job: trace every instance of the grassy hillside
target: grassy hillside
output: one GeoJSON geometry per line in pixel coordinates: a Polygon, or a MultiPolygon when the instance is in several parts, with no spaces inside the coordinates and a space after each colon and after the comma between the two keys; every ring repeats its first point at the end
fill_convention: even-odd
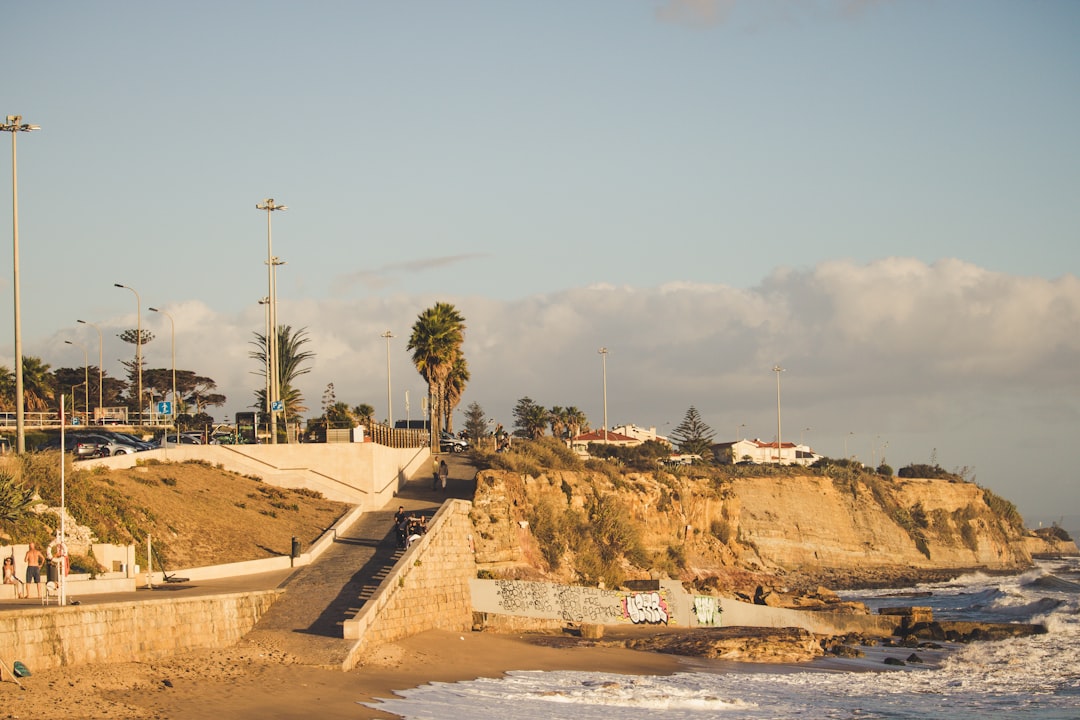
{"type": "MultiPolygon", "coordinates": [[[[146,534],[151,534],[156,566],[174,569],[262,558],[290,553],[292,537],[297,537],[305,548],[349,509],[346,504],[328,500],[317,493],[273,487],[254,477],[240,475],[200,462],[166,463],[152,461],[127,470],[82,469],[68,460],[65,475],[65,504],[69,513],[68,530],[73,560],[83,560],[79,541],[85,542],[88,533],[70,523],[84,526],[101,542],[121,544],[135,543],[137,562],[144,564],[146,534]]],[[[6,470],[18,482],[41,497],[30,512],[19,518],[0,521],[0,530],[9,542],[47,542],[58,523],[61,488],[58,453],[32,453],[24,456],[4,458],[6,470]]]]}

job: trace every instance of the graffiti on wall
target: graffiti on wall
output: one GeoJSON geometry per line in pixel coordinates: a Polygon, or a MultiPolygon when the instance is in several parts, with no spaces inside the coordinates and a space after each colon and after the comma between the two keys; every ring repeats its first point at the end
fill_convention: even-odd
{"type": "Polygon", "coordinates": [[[669,620],[668,604],[662,592],[645,592],[632,594],[624,596],[623,605],[624,617],[634,624],[667,624],[669,620]]]}
{"type": "Polygon", "coordinates": [[[720,625],[720,616],[722,611],[715,597],[705,596],[695,596],[693,605],[695,617],[699,625],[720,625]]]}
{"type": "Polygon", "coordinates": [[[545,584],[529,582],[497,581],[496,588],[499,604],[503,611],[511,614],[524,611],[549,612],[553,610],[545,584]]]}

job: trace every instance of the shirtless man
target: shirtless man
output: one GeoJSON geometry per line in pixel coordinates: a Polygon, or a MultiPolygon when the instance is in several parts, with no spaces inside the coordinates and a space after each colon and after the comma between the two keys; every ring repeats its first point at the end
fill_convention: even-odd
{"type": "Polygon", "coordinates": [[[36,584],[38,598],[41,598],[41,579],[40,570],[42,565],[45,561],[45,557],[32,541],[30,542],[24,559],[26,563],[26,578],[27,596],[29,586],[32,582],[36,584]]]}

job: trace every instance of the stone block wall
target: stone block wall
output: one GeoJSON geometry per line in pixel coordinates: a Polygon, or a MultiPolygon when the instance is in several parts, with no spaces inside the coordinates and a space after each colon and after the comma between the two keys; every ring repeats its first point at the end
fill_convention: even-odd
{"type": "Polygon", "coordinates": [[[32,670],[49,669],[79,664],[142,661],[196,649],[223,648],[234,644],[251,629],[283,591],[277,590],[228,594],[207,597],[153,601],[125,602],[83,606],[53,606],[0,613],[0,648],[6,648],[4,661],[20,660],[32,670]]]}
{"type": "Polygon", "coordinates": [[[431,629],[466,631],[471,629],[473,617],[469,582],[476,576],[471,523],[469,519],[470,502],[453,500],[444,504],[432,519],[428,532],[408,549],[355,617],[344,622],[344,638],[358,640],[344,665],[344,670],[353,668],[368,649],[431,629]]]}

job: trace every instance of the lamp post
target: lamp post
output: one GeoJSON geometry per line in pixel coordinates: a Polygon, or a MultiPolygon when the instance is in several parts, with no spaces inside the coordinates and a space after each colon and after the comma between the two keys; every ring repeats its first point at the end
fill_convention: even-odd
{"type": "Polygon", "coordinates": [[[844,453],[845,459],[849,459],[848,452],[848,438],[852,437],[856,434],[852,431],[848,431],[850,432],[845,436],[844,441],[844,453]]]}
{"type": "Polygon", "coordinates": [[[114,287],[127,289],[133,292],[136,298],[137,308],[137,325],[136,348],[137,382],[138,399],[137,404],[138,417],[141,424],[143,414],[142,404],[143,400],[143,384],[142,349],[143,339],[141,327],[141,300],[137,291],[130,287],[119,283],[114,283],[114,287]]]}
{"type": "Polygon", "coordinates": [[[271,444],[277,444],[276,425],[276,411],[274,407],[279,390],[278,381],[276,304],[275,259],[272,252],[272,241],[271,220],[272,212],[286,210],[288,206],[276,204],[273,198],[268,198],[260,203],[255,204],[257,209],[266,211],[267,217],[267,259],[270,337],[267,338],[270,369],[270,395],[268,399],[268,408],[270,412],[271,434],[271,444]]]}
{"type": "Polygon", "coordinates": [[[394,337],[388,328],[380,337],[386,338],[387,360],[387,393],[388,407],[387,422],[389,427],[393,428],[392,398],[391,387],[390,345],[390,339],[394,337]]]}
{"type": "MultiPolygon", "coordinates": [[[[84,353],[84,368],[85,404],[86,421],[89,425],[89,391],[88,368],[88,360],[87,349],[85,345],[68,340],[64,340],[65,344],[71,345],[82,348],[84,353]]],[[[72,401],[73,413],[75,404],[74,387],[73,389],[72,401]]]]}
{"type": "Polygon", "coordinates": [[[173,316],[166,311],[151,306],[148,310],[165,315],[170,320],[171,334],[171,349],[172,371],[172,419],[175,425],[175,418],[178,412],[176,381],[175,342],[175,325],[173,316]]]}
{"type": "Polygon", "coordinates": [[[603,411],[604,433],[604,443],[608,444],[608,425],[607,402],[606,364],[606,358],[608,351],[606,347],[601,347],[598,351],[602,358],[603,378],[603,411]]]}
{"type": "Polygon", "coordinates": [[[16,416],[17,436],[16,451],[21,454],[25,451],[25,404],[23,384],[23,365],[21,327],[19,259],[18,209],[16,143],[16,133],[40,130],[39,126],[22,123],[22,117],[18,115],[7,115],[5,123],[0,124],[0,130],[11,132],[12,162],[13,249],[13,293],[14,333],[16,416]]]}
{"type": "Polygon", "coordinates": [[[782,450],[781,427],[781,395],[780,374],[785,370],[778,364],[772,369],[776,373],[777,387],[777,463],[782,465],[782,450]]]}
{"type": "Polygon", "coordinates": [[[99,388],[98,407],[103,408],[103,337],[101,329],[95,323],[89,323],[81,319],[76,321],[77,323],[89,325],[95,329],[99,336],[99,388]]]}

